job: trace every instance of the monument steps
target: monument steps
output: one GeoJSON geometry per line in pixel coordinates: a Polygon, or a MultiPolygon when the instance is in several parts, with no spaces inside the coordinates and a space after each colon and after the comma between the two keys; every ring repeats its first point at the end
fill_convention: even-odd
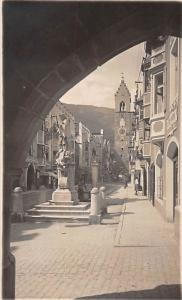
{"type": "Polygon", "coordinates": [[[37,205],[36,205],[33,207],[39,210],[45,210],[43,209],[53,210],[68,210],[72,211],[74,209],[76,211],[80,211],[88,209],[90,207],[90,203],[82,203],[84,204],[78,203],[80,204],[72,206],[70,205],[64,205],[66,204],[62,205],[61,204],[57,205],[59,204],[53,205],[54,204],[49,204],[49,202],[41,204],[37,205]]]}
{"type": "Polygon", "coordinates": [[[51,215],[57,214],[58,215],[86,215],[90,213],[90,211],[88,210],[76,211],[78,210],[64,210],[64,211],[60,209],[60,210],[55,209],[57,210],[41,209],[42,210],[34,208],[29,210],[28,209],[28,213],[35,215],[43,214],[45,215],[49,214],[48,215],[52,214],[51,215]]]}
{"type": "Polygon", "coordinates": [[[52,203],[52,205],[56,205],[56,206],[60,205],[63,206],[61,205],[69,206],[73,206],[74,205],[75,206],[77,204],[74,204],[74,201],[56,201],[56,202],[52,200],[48,200],[50,201],[45,203],[49,204],[48,203],[51,205],[52,203]]]}
{"type": "Polygon", "coordinates": [[[89,220],[90,208],[90,203],[85,203],[83,202],[76,204],[73,205],[73,202],[71,201],[72,205],[70,205],[70,202],[63,201],[59,201],[59,204],[52,202],[49,201],[38,205],[36,205],[31,209],[27,210],[25,218],[26,221],[43,221],[41,222],[48,221],[72,221],[74,220],[87,221],[89,220]]]}
{"type": "Polygon", "coordinates": [[[68,216],[62,215],[63,216],[57,215],[53,215],[55,216],[50,215],[46,215],[43,214],[39,215],[29,215],[25,216],[25,221],[32,222],[66,222],[77,221],[88,222],[89,220],[89,214],[88,216],[66,215],[68,216]]]}

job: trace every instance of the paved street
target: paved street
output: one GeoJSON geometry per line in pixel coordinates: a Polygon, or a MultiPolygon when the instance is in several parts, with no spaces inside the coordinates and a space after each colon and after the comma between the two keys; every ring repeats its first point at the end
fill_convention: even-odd
{"type": "Polygon", "coordinates": [[[16,298],[42,298],[101,299],[124,299],[157,298],[170,299],[179,298],[179,255],[177,243],[173,235],[173,224],[165,223],[158,213],[143,196],[135,196],[131,187],[125,189],[116,185],[111,194],[107,195],[109,204],[108,212],[100,225],[89,225],[85,223],[22,223],[12,224],[12,251],[16,258],[16,298]]]}

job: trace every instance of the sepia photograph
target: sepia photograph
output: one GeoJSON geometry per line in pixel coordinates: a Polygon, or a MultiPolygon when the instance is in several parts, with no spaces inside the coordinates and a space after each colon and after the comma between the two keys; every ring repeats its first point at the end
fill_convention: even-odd
{"type": "Polygon", "coordinates": [[[97,299],[182,299],[182,264],[180,259],[181,233],[182,157],[181,145],[182,125],[182,1],[50,1],[5,0],[1,2],[2,18],[2,147],[1,179],[2,185],[2,299],[68,299],[72,300],[97,299]]]}

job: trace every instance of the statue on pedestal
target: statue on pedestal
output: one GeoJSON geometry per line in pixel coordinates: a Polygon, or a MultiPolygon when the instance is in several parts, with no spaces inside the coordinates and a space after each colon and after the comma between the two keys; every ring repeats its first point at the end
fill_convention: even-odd
{"type": "Polygon", "coordinates": [[[74,152],[70,150],[69,149],[68,138],[70,137],[69,134],[68,128],[69,122],[68,120],[64,115],[61,120],[62,120],[62,124],[57,124],[57,131],[59,135],[59,149],[56,155],[56,162],[58,174],[58,186],[56,191],[54,191],[52,198],[55,203],[61,201],[72,201],[72,196],[70,188],[71,187],[70,182],[70,168],[74,161],[74,152]]]}
{"type": "Polygon", "coordinates": [[[57,131],[59,135],[59,149],[56,155],[56,161],[58,172],[58,189],[64,189],[68,188],[68,172],[69,164],[72,162],[74,155],[75,154],[68,150],[68,145],[67,138],[65,135],[66,129],[68,122],[68,120],[65,115],[63,116],[61,116],[62,121],[60,125],[57,124],[57,131]]]}

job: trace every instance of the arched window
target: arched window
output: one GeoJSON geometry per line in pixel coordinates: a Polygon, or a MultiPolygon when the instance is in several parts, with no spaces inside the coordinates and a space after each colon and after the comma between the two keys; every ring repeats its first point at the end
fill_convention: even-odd
{"type": "Polygon", "coordinates": [[[122,100],[120,103],[120,112],[125,110],[125,102],[122,100]]]}

